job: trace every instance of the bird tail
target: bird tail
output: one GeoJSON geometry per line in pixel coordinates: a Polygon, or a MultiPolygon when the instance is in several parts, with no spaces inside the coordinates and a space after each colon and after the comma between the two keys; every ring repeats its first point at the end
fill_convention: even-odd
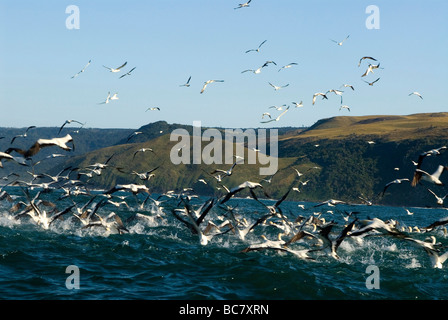
{"type": "Polygon", "coordinates": [[[422,174],[421,172],[416,170],[413,177],[411,184],[412,187],[415,187],[419,182],[421,180],[422,174]]]}

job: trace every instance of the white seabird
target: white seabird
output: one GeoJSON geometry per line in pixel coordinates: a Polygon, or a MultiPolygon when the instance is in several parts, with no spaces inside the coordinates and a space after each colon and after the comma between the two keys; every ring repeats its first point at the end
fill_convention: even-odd
{"type": "Polygon", "coordinates": [[[273,83],[268,82],[270,86],[271,86],[273,87],[275,91],[277,91],[288,86],[290,85],[288,84],[282,86],[278,86],[271,84],[273,83]]]}
{"type": "Polygon", "coordinates": [[[119,72],[125,65],[126,67],[127,62],[124,63],[124,64],[116,68],[113,68],[107,67],[103,65],[103,67],[107,68],[110,72],[115,73],[119,72]]]}
{"type": "Polygon", "coordinates": [[[77,73],[71,77],[72,79],[78,76],[85,71],[88,66],[90,65],[91,61],[90,59],[88,62],[84,67],[84,68],[77,73]]]}
{"type": "Polygon", "coordinates": [[[288,112],[289,108],[289,106],[278,116],[276,117],[278,118],[268,120],[266,121],[261,121],[261,123],[267,123],[275,121],[279,121],[282,116],[287,112],[288,112]]]}
{"type": "Polygon", "coordinates": [[[252,51],[256,52],[260,52],[260,50],[261,46],[268,40],[264,40],[257,48],[258,49],[250,49],[245,52],[246,53],[252,52],[252,51]]]}
{"type": "Polygon", "coordinates": [[[351,36],[349,34],[345,39],[339,42],[339,41],[334,40],[330,39],[331,41],[335,43],[339,46],[342,46],[345,41],[351,36]]]}
{"type": "Polygon", "coordinates": [[[423,98],[419,92],[413,92],[411,93],[407,96],[415,95],[419,97],[423,100],[423,98]]]}
{"type": "Polygon", "coordinates": [[[208,84],[210,84],[216,82],[224,82],[224,80],[206,80],[208,81],[204,82],[204,84],[200,92],[202,94],[205,90],[208,84]]]}
{"type": "Polygon", "coordinates": [[[448,166],[439,165],[436,171],[432,174],[430,174],[418,168],[416,169],[414,175],[411,185],[414,187],[422,180],[426,181],[430,183],[442,186],[444,185],[442,181],[440,179],[441,174],[446,170],[448,170],[448,166]]]}
{"type": "Polygon", "coordinates": [[[251,1],[252,0],[248,0],[247,2],[237,5],[239,6],[234,8],[234,9],[245,8],[243,7],[247,7],[251,6],[249,4],[251,1]]]}

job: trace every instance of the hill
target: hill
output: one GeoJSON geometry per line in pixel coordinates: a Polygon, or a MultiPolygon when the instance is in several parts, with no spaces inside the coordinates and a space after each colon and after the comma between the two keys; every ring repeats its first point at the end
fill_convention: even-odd
{"type": "MultiPolygon", "coordinates": [[[[234,160],[230,154],[219,164],[173,164],[169,154],[176,149],[177,141],[170,141],[170,134],[176,129],[184,129],[189,136],[191,156],[193,152],[192,126],[172,124],[161,121],[146,125],[136,130],[103,131],[100,139],[94,131],[86,131],[84,138],[76,135],[76,144],[91,150],[73,152],[57,162],[50,161],[53,174],[66,167],[79,168],[80,178],[92,187],[108,189],[118,183],[145,183],[155,193],[192,187],[196,193],[203,195],[222,195],[225,187],[231,188],[247,180],[263,183],[268,194],[275,198],[282,196],[286,191],[294,187],[298,188],[287,198],[291,200],[320,201],[332,198],[359,203],[361,197],[372,199],[378,204],[416,206],[434,206],[434,196],[430,194],[425,186],[412,187],[408,184],[390,187],[382,198],[378,196],[386,184],[397,178],[412,178],[415,167],[412,161],[417,161],[419,153],[448,144],[445,133],[448,128],[448,113],[423,113],[404,116],[386,116],[336,117],[320,120],[309,128],[280,128],[278,140],[278,171],[268,183],[270,176],[260,176],[259,171],[261,164],[248,164],[248,155],[253,152],[246,141],[241,143],[227,141],[222,147],[222,155],[229,144],[235,151],[238,144],[244,146],[245,162],[237,164],[231,176],[223,178],[221,184],[209,174],[215,169],[228,170],[234,160]],[[101,171],[100,175],[91,173],[87,168],[96,163],[102,163],[111,157],[109,167],[101,171]],[[136,174],[158,167],[150,181],[141,181],[136,174]],[[151,148],[154,152],[136,152],[142,148],[151,148]],[[128,140],[129,135],[134,132],[140,133],[128,140]],[[299,178],[295,170],[304,174],[299,178]],[[106,132],[110,140],[105,139],[106,132]]],[[[440,163],[446,163],[447,153],[437,157],[427,157],[421,168],[432,173],[440,163]]],[[[433,190],[442,196],[447,193],[444,186],[433,190]]],[[[203,142],[201,148],[202,153],[210,142],[203,142]]],[[[45,167],[34,167],[38,172],[45,167]]],[[[224,129],[216,128],[221,134],[224,129]]],[[[18,166],[8,164],[9,168],[18,166]]]]}

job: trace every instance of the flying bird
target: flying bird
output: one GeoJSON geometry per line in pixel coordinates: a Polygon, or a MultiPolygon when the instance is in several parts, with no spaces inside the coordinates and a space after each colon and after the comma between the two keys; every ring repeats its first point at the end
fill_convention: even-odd
{"type": "Polygon", "coordinates": [[[373,60],[373,61],[377,61],[375,58],[367,56],[362,57],[359,61],[358,66],[359,68],[360,66],[362,61],[366,59],[373,60]]]}
{"type": "Polygon", "coordinates": [[[8,153],[14,151],[22,155],[26,158],[29,158],[33,156],[38,153],[41,149],[45,147],[56,146],[64,150],[69,151],[74,150],[74,146],[73,139],[68,133],[65,137],[49,139],[39,139],[34,143],[30,149],[26,150],[15,148],[10,148],[5,152],[8,153]],[[73,144],[72,149],[66,145],[70,142],[73,144]]]}
{"type": "Polygon", "coordinates": [[[297,63],[291,63],[289,64],[284,66],[279,69],[278,72],[279,72],[283,69],[291,68],[292,66],[297,65],[299,64],[297,63]]]}
{"type": "Polygon", "coordinates": [[[208,81],[204,82],[204,84],[200,92],[202,94],[205,90],[208,84],[210,84],[216,82],[224,82],[224,80],[206,80],[208,81]]]}
{"type": "Polygon", "coordinates": [[[141,152],[143,153],[147,151],[149,151],[153,153],[154,153],[153,149],[151,148],[143,148],[139,149],[134,153],[133,158],[135,158],[136,154],[141,152]]]}
{"type": "Polygon", "coordinates": [[[97,104],[108,104],[110,101],[111,95],[109,91],[108,94],[105,100],[106,101],[104,101],[100,103],[97,104]]]}
{"type": "Polygon", "coordinates": [[[88,66],[90,65],[91,61],[90,59],[89,61],[84,67],[84,68],[77,73],[71,77],[72,79],[78,76],[85,71],[88,66]]]}
{"type": "Polygon", "coordinates": [[[25,158],[14,157],[8,153],[2,152],[0,152],[0,168],[4,168],[3,167],[2,161],[5,160],[13,161],[25,166],[27,166],[27,164],[25,162],[25,158]]]}
{"type": "Polygon", "coordinates": [[[350,107],[346,105],[342,105],[339,109],[339,110],[346,109],[349,111],[350,111],[350,107]]]}
{"type": "Polygon", "coordinates": [[[331,41],[336,43],[337,45],[342,46],[345,41],[351,36],[349,34],[345,39],[339,42],[339,41],[334,40],[330,39],[331,41]]]}
{"type": "Polygon", "coordinates": [[[124,74],[119,77],[119,79],[120,79],[126,76],[130,76],[133,70],[137,68],[135,67],[134,66],[131,70],[124,74]]]}
{"type": "Polygon", "coordinates": [[[273,83],[268,82],[270,86],[272,86],[275,90],[276,91],[277,91],[288,86],[290,85],[288,84],[287,84],[283,86],[278,86],[271,84],[273,83]]]}
{"type": "Polygon", "coordinates": [[[353,92],[355,90],[353,86],[349,84],[343,84],[342,86],[347,88],[347,87],[352,89],[353,92]]]}
{"type": "Polygon", "coordinates": [[[427,156],[437,156],[441,155],[441,152],[447,149],[447,146],[442,146],[442,147],[431,149],[431,150],[420,153],[416,166],[418,169],[420,168],[423,161],[427,156]]]}
{"type": "Polygon", "coordinates": [[[440,197],[434,192],[428,188],[427,189],[436,199],[437,204],[439,205],[443,205],[445,199],[448,195],[448,194],[444,195],[446,196],[440,197]]]}
{"type": "Polygon", "coordinates": [[[391,185],[396,184],[400,184],[406,181],[408,182],[411,180],[407,178],[402,178],[400,179],[396,179],[386,184],[381,193],[381,196],[385,196],[384,195],[386,191],[391,185]]]}
{"type": "Polygon", "coordinates": [[[411,185],[414,187],[422,180],[426,181],[433,184],[442,186],[444,185],[442,181],[440,179],[441,174],[446,170],[448,170],[448,166],[439,165],[435,172],[433,174],[429,174],[429,173],[420,169],[419,168],[415,169],[414,176],[411,185]]]}
{"type": "Polygon", "coordinates": [[[371,86],[373,86],[376,82],[380,80],[380,78],[376,79],[376,80],[372,82],[368,82],[363,80],[363,81],[371,86]]]}
{"type": "Polygon", "coordinates": [[[75,122],[79,124],[84,125],[84,124],[76,120],[66,120],[62,126],[60,128],[58,132],[58,136],[62,130],[67,124],[71,124],[71,123],[75,122]]]}
{"type": "Polygon", "coordinates": [[[288,112],[289,108],[289,105],[277,118],[268,120],[266,121],[261,121],[261,123],[267,123],[275,121],[279,121],[282,116],[287,112],[288,112]]]}
{"type": "Polygon", "coordinates": [[[17,138],[23,138],[27,137],[27,134],[30,129],[36,128],[36,126],[29,126],[25,131],[25,133],[20,135],[17,135],[13,137],[10,143],[11,145],[15,140],[17,138]]]}
{"type": "Polygon", "coordinates": [[[111,68],[103,65],[104,68],[105,66],[105,68],[110,70],[110,72],[115,73],[119,72],[125,65],[126,67],[127,62],[124,63],[124,64],[116,68],[111,68]]]}
{"type": "Polygon", "coordinates": [[[190,76],[185,84],[180,85],[182,88],[182,86],[189,87],[190,87],[190,84],[191,76],[190,76]]]}
{"type": "Polygon", "coordinates": [[[146,111],[146,112],[149,111],[157,111],[155,110],[160,111],[160,108],[158,107],[149,107],[146,111]]]}
{"type": "Polygon", "coordinates": [[[256,52],[260,52],[260,50],[261,46],[268,40],[264,40],[256,49],[250,49],[245,52],[246,53],[252,52],[252,51],[256,52]]]}
{"type": "Polygon", "coordinates": [[[320,96],[322,96],[322,99],[327,99],[328,101],[328,96],[327,98],[326,94],[319,92],[317,94],[316,92],[313,96],[312,105],[314,105],[317,97],[320,96]]]}
{"type": "Polygon", "coordinates": [[[232,188],[220,202],[220,204],[222,204],[226,202],[237,193],[247,188],[248,188],[251,194],[254,199],[258,199],[253,191],[253,189],[259,188],[263,189],[263,186],[259,183],[252,182],[248,181],[245,181],[245,182],[241,184],[234,188],[232,188]]]}
{"type": "Polygon", "coordinates": [[[376,65],[369,64],[369,65],[366,71],[362,76],[361,74],[361,77],[365,77],[366,76],[370,73],[374,73],[373,71],[374,69],[378,69],[380,66],[380,64],[376,65]]]}
{"type": "Polygon", "coordinates": [[[305,106],[303,105],[303,101],[298,102],[300,103],[294,102],[291,103],[297,108],[305,106]]]}
{"type": "Polygon", "coordinates": [[[249,7],[250,5],[248,4],[252,1],[250,0],[249,0],[245,3],[239,4],[238,7],[233,8],[236,9],[243,8],[245,7],[249,7]]]}
{"type": "Polygon", "coordinates": [[[407,96],[415,95],[419,97],[423,100],[423,98],[419,92],[413,92],[411,93],[407,96]]]}
{"type": "Polygon", "coordinates": [[[110,98],[110,100],[118,100],[119,99],[118,94],[119,93],[114,93],[110,98]]]}

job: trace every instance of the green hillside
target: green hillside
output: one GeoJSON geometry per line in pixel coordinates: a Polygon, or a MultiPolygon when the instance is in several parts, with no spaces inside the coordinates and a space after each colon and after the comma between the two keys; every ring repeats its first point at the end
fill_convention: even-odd
{"type": "MultiPolygon", "coordinates": [[[[224,177],[221,184],[209,173],[216,169],[228,170],[234,160],[231,156],[224,159],[222,164],[173,164],[170,158],[170,152],[179,146],[177,141],[170,141],[170,133],[177,129],[184,129],[190,135],[193,131],[191,126],[172,124],[160,121],[135,130],[108,132],[108,140],[92,131],[86,131],[83,139],[74,135],[75,144],[87,151],[66,152],[67,157],[52,161],[49,169],[53,174],[66,167],[78,168],[73,174],[81,173],[79,177],[93,188],[109,188],[117,184],[138,183],[147,185],[153,193],[158,193],[192,187],[198,195],[219,195],[224,193],[223,186],[231,188],[245,181],[262,182],[267,193],[276,199],[292,188],[298,188],[288,196],[290,200],[319,201],[331,198],[360,203],[360,196],[374,200],[378,204],[417,206],[434,206],[434,198],[424,186],[411,187],[407,184],[392,186],[383,197],[377,197],[386,184],[397,178],[412,178],[415,167],[412,161],[417,161],[419,153],[447,144],[448,113],[425,113],[405,116],[389,116],[335,117],[321,120],[309,128],[280,128],[279,133],[279,149],[278,170],[270,182],[262,181],[270,176],[260,176],[259,169],[267,165],[248,164],[248,154],[255,152],[247,148],[247,140],[244,149],[245,162],[236,165],[231,176],[224,177]],[[112,156],[108,167],[99,174],[92,173],[86,168],[96,163],[102,163],[112,156]],[[148,181],[141,181],[135,173],[145,172],[156,167],[155,176],[148,181]],[[135,152],[142,148],[151,148],[154,152],[135,152]],[[128,140],[132,132],[140,133],[128,140]],[[295,170],[304,174],[299,178],[295,170]]],[[[421,168],[432,173],[438,165],[447,163],[448,153],[437,157],[428,157],[421,168]]],[[[448,192],[444,187],[438,187],[433,190],[442,196],[448,192]]],[[[223,156],[229,143],[235,151],[236,143],[227,142],[221,149],[223,156]]],[[[15,170],[17,165],[7,163],[8,170],[15,170]]],[[[193,154],[193,141],[190,137],[190,154],[193,154]]],[[[202,142],[202,151],[209,143],[202,142]]],[[[35,166],[36,171],[45,169],[35,166]]],[[[53,149],[45,152],[60,152],[53,149]]]]}

